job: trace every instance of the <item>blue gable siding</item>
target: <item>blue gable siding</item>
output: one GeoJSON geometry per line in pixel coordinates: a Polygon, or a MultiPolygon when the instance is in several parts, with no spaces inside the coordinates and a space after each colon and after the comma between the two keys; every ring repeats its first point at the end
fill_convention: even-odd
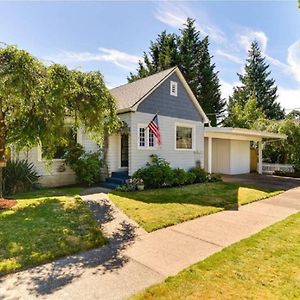
{"type": "Polygon", "coordinates": [[[173,74],[166,80],[143,101],[138,105],[137,111],[146,113],[155,114],[159,111],[159,115],[183,119],[203,122],[203,118],[193,103],[184,87],[176,74],[173,74]],[[178,92],[177,96],[170,95],[170,81],[176,81],[178,84],[178,92]]]}

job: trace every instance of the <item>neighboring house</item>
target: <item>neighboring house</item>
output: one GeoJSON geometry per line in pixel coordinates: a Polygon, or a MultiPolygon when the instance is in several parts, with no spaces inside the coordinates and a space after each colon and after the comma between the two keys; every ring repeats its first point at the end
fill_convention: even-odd
{"type": "MultiPolygon", "coordinates": [[[[116,99],[118,116],[124,124],[125,129],[109,137],[109,142],[107,162],[109,174],[122,171],[128,172],[129,176],[148,162],[151,154],[155,154],[166,159],[173,167],[188,169],[199,163],[208,171],[229,174],[250,173],[250,141],[259,142],[259,159],[261,163],[261,142],[263,138],[285,138],[285,136],[254,131],[207,127],[210,123],[208,119],[178,68],[174,67],[151,76],[115,88],[110,91],[116,99]],[[147,126],[156,113],[157,114],[160,129],[162,144],[158,146],[156,139],[147,126]]],[[[19,154],[20,157],[28,157],[36,166],[41,178],[41,184],[51,186],[68,184],[75,182],[75,174],[68,168],[62,172],[61,166],[63,161],[58,157],[48,169],[41,156],[40,148],[35,148],[26,153],[19,154]]],[[[96,151],[99,147],[90,140],[82,130],[77,133],[77,142],[81,143],[86,150],[96,151]]],[[[257,170],[261,171],[260,164],[257,170]]]]}

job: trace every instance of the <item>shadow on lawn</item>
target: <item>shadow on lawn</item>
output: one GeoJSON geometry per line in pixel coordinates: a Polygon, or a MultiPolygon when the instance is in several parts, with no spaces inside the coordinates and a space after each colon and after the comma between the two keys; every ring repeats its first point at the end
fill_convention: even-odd
{"type": "MultiPolygon", "coordinates": [[[[35,267],[22,272],[17,273],[14,275],[14,282],[11,286],[14,288],[19,285],[25,285],[30,294],[37,296],[50,294],[66,285],[70,283],[75,279],[81,276],[89,268],[93,268],[93,274],[103,274],[107,272],[112,272],[119,269],[128,262],[128,258],[122,253],[133,241],[136,235],[134,226],[125,222],[119,224],[118,230],[115,231],[108,240],[108,243],[104,246],[60,259],[48,264],[35,267]]],[[[112,208],[107,200],[103,199],[100,206],[96,201],[90,200],[86,201],[100,227],[114,219],[112,208]]],[[[0,279],[0,283],[5,283],[5,277],[0,279]]]]}
{"type": "MultiPolygon", "coordinates": [[[[189,204],[222,208],[226,210],[234,210],[238,209],[239,204],[238,202],[239,188],[243,186],[237,184],[225,183],[220,182],[218,183],[212,183],[196,184],[179,187],[164,188],[155,190],[148,190],[137,192],[124,192],[112,191],[111,193],[114,195],[150,204],[189,204]]],[[[262,191],[267,191],[263,188],[256,188],[262,191]]]]}

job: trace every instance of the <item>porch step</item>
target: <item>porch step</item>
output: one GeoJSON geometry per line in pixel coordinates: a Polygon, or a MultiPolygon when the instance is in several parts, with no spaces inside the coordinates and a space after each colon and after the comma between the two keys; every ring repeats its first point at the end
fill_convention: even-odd
{"type": "Polygon", "coordinates": [[[113,177],[109,177],[111,178],[106,178],[106,181],[107,183],[118,184],[120,185],[125,184],[127,179],[123,178],[113,177]]]}
{"type": "Polygon", "coordinates": [[[110,189],[114,189],[118,187],[119,186],[126,184],[126,180],[129,179],[128,172],[129,171],[122,171],[118,172],[112,172],[112,173],[111,177],[105,179],[107,180],[99,185],[102,187],[108,188],[110,189]]]}
{"type": "Polygon", "coordinates": [[[123,178],[127,179],[129,178],[128,173],[128,171],[119,171],[117,172],[112,172],[111,177],[112,178],[120,178],[124,179],[123,178]]]}
{"type": "Polygon", "coordinates": [[[102,182],[101,184],[100,182],[100,187],[101,187],[113,190],[117,188],[119,185],[111,183],[106,182],[102,182]]]}

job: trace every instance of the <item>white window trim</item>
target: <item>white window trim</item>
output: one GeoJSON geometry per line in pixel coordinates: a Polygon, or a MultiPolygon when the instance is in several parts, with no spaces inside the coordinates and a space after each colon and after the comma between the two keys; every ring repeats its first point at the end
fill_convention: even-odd
{"type": "Polygon", "coordinates": [[[196,126],[194,124],[184,123],[177,123],[176,121],[174,129],[174,149],[177,151],[195,151],[196,147],[196,126]],[[192,128],[192,147],[191,149],[187,149],[177,148],[176,144],[176,139],[177,127],[183,127],[192,128]]]}
{"type": "Polygon", "coordinates": [[[147,124],[138,124],[137,127],[137,148],[140,150],[153,150],[157,149],[157,142],[155,136],[154,137],[154,146],[152,147],[149,146],[149,127],[148,129],[147,124]],[[146,128],[145,136],[146,144],[145,146],[140,146],[140,137],[139,132],[140,134],[140,128],[146,128]]]}
{"type": "Polygon", "coordinates": [[[178,96],[178,83],[174,81],[170,81],[170,95],[173,96],[178,96]],[[172,88],[174,84],[175,86],[175,92],[172,91],[172,88]]]}

